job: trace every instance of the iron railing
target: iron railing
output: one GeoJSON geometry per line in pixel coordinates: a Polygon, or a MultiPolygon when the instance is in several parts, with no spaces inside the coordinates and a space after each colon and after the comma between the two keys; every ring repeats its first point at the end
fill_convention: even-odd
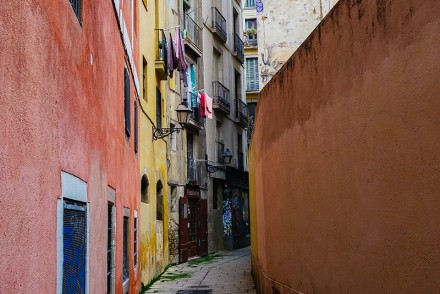
{"type": "Polygon", "coordinates": [[[184,100],[186,99],[191,106],[192,113],[190,115],[190,121],[191,121],[201,127],[203,127],[205,123],[205,119],[201,117],[200,105],[197,102],[197,96],[195,93],[191,92],[184,92],[183,96],[184,100]]]}
{"type": "Polygon", "coordinates": [[[188,183],[192,184],[193,185],[197,185],[202,187],[206,186],[205,181],[206,175],[207,177],[206,167],[206,163],[202,161],[191,160],[190,164],[189,164],[187,172],[188,174],[188,183]]]}
{"type": "Polygon", "coordinates": [[[235,99],[236,110],[235,115],[236,118],[238,123],[244,128],[245,128],[248,126],[248,122],[247,105],[241,99],[237,98],[238,99],[235,99]]]}
{"type": "Polygon", "coordinates": [[[258,39],[256,34],[252,35],[245,35],[244,42],[244,46],[247,47],[254,47],[258,46],[258,39]]]}
{"type": "Polygon", "coordinates": [[[217,142],[217,162],[220,163],[224,163],[223,152],[224,154],[224,147],[225,147],[224,143],[220,142],[217,142]]]}
{"type": "Polygon", "coordinates": [[[231,113],[230,112],[230,91],[223,84],[218,81],[214,81],[216,82],[213,82],[213,106],[223,111],[227,114],[231,113]]]}
{"type": "Polygon", "coordinates": [[[255,0],[246,0],[245,3],[245,7],[255,7],[255,0]]]}
{"type": "Polygon", "coordinates": [[[220,12],[216,7],[212,7],[212,26],[216,31],[217,35],[224,41],[222,42],[226,42],[227,38],[226,20],[220,12]]]}
{"type": "Polygon", "coordinates": [[[241,39],[237,33],[235,33],[234,36],[234,51],[243,63],[244,57],[244,43],[241,39]]]}
{"type": "Polygon", "coordinates": [[[184,14],[184,29],[186,30],[186,34],[185,39],[192,43],[193,44],[200,50],[202,50],[202,31],[200,27],[197,24],[188,14],[184,14]]]}

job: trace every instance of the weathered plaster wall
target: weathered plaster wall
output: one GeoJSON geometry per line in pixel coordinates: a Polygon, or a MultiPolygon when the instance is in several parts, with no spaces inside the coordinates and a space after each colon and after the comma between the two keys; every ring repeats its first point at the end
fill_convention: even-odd
{"type": "MultiPolygon", "coordinates": [[[[99,293],[106,289],[106,260],[107,200],[107,185],[116,189],[117,227],[122,228],[122,210],[124,206],[131,209],[131,222],[134,210],[138,210],[139,162],[133,146],[133,136],[127,138],[124,133],[123,96],[125,55],[112,1],[83,1],[82,26],[78,21],[68,1],[29,1],[3,3],[0,13],[0,23],[2,30],[0,37],[0,141],[0,178],[3,188],[0,194],[1,213],[0,240],[0,281],[2,293],[55,293],[57,284],[56,236],[57,214],[57,199],[61,194],[61,171],[68,172],[86,182],[89,207],[90,241],[89,279],[90,293],[99,293]]],[[[117,230],[116,241],[116,293],[122,293],[122,230],[117,230]]],[[[130,273],[131,293],[138,293],[138,278],[133,269],[133,253],[130,249],[130,273]]],[[[127,25],[131,27],[131,8],[125,6],[120,8],[127,25]]],[[[133,47],[133,61],[137,62],[136,38],[131,29],[128,37],[133,47]]],[[[135,86],[131,75],[131,108],[135,95],[135,86]]]]}
{"type": "Polygon", "coordinates": [[[265,1],[258,1],[262,4],[257,6],[258,18],[258,52],[259,60],[260,88],[261,90],[264,86],[281,67],[284,63],[302,43],[323,18],[330,10],[338,0],[263,0],[265,1]]]}
{"type": "Polygon", "coordinates": [[[253,268],[261,293],[407,293],[434,293],[440,290],[439,252],[440,204],[440,115],[439,53],[440,43],[440,2],[435,0],[421,1],[369,1],[341,0],[265,88],[261,91],[252,141],[251,205],[253,209],[253,268]]]}
{"type": "Polygon", "coordinates": [[[172,13],[167,1],[146,1],[148,6],[146,8],[143,1],[138,1],[139,10],[140,36],[139,67],[143,67],[143,58],[147,62],[145,78],[146,96],[139,99],[142,106],[140,113],[140,173],[139,178],[146,177],[149,184],[147,189],[148,201],[140,203],[140,269],[141,283],[146,285],[155,277],[162,273],[168,263],[168,218],[169,212],[168,207],[169,199],[167,150],[171,147],[163,139],[153,140],[152,127],[157,127],[156,104],[156,87],[160,89],[162,101],[162,127],[167,127],[166,117],[169,109],[168,105],[169,99],[165,81],[160,80],[156,75],[155,65],[157,45],[155,28],[166,28],[168,24],[168,18],[172,13]],[[163,220],[156,220],[157,186],[159,180],[163,187],[163,220]]]}

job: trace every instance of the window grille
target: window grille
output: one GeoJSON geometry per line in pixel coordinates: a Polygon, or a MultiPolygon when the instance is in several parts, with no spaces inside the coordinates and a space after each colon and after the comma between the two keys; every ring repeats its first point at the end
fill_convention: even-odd
{"type": "Polygon", "coordinates": [[[128,253],[129,243],[128,245],[129,239],[129,235],[128,237],[129,231],[129,217],[124,217],[123,220],[123,281],[125,281],[129,279],[129,257],[128,253]]]}
{"type": "Polygon", "coordinates": [[[255,7],[255,0],[246,0],[245,6],[248,7],[255,7]]]}
{"type": "Polygon", "coordinates": [[[108,233],[107,240],[107,293],[111,293],[111,270],[112,258],[111,253],[112,233],[112,206],[114,205],[109,204],[108,207],[108,220],[107,235],[108,233]]]}
{"type": "Polygon", "coordinates": [[[77,202],[64,201],[63,220],[63,279],[62,292],[70,294],[71,293],[80,294],[85,293],[86,287],[86,267],[87,245],[87,230],[86,208],[85,204],[75,203],[77,202]]]}

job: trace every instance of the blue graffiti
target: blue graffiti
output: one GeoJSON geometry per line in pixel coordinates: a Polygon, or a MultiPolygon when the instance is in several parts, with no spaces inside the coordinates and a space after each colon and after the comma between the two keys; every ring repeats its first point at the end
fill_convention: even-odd
{"type": "Polygon", "coordinates": [[[262,12],[264,8],[263,5],[262,0],[256,0],[256,9],[258,13],[262,12]]]}

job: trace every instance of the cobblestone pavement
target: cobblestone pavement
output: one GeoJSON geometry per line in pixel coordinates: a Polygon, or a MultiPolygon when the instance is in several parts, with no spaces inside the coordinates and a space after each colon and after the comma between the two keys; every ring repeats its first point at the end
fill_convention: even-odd
{"type": "Polygon", "coordinates": [[[170,267],[161,277],[158,281],[154,283],[146,293],[162,293],[185,294],[231,293],[237,294],[246,293],[256,293],[252,276],[251,275],[250,248],[245,248],[232,251],[224,251],[205,257],[192,260],[188,262],[170,267]]]}

